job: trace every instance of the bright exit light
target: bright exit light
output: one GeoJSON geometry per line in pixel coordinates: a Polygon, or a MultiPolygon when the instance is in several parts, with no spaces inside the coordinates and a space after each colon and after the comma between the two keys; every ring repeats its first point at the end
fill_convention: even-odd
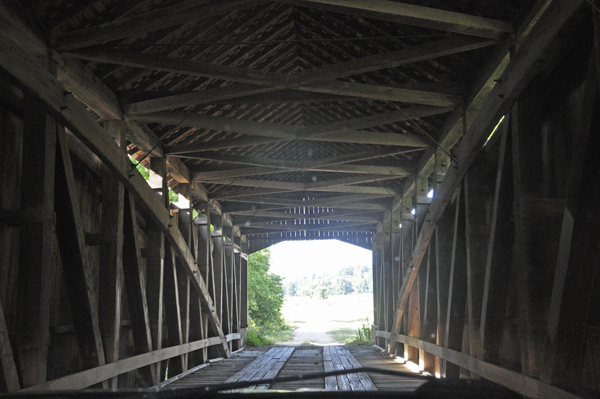
{"type": "Polygon", "coordinates": [[[411,212],[412,215],[415,215],[416,213],[416,209],[413,208],[411,212]]]}
{"type": "Polygon", "coordinates": [[[432,189],[428,192],[427,197],[428,198],[433,198],[434,194],[434,190],[432,189]]]}

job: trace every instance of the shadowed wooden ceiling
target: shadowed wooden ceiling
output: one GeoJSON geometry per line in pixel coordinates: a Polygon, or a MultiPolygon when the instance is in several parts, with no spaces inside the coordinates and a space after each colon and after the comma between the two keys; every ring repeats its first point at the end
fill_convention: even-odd
{"type": "MultiPolygon", "coordinates": [[[[452,147],[460,141],[465,113],[474,112],[494,85],[509,49],[509,43],[525,12],[520,0],[412,0],[396,1],[322,0],[204,0],[188,1],[132,0],[21,0],[40,29],[46,30],[54,49],[68,59],[77,59],[116,95],[122,113],[147,133],[143,138],[129,137],[129,154],[146,164],[159,147],[171,160],[175,158],[189,169],[190,181],[201,183],[249,238],[258,242],[253,249],[286,239],[336,238],[369,248],[373,231],[393,202],[412,193],[416,176],[429,177],[436,153],[451,159],[452,147]]],[[[177,179],[169,184],[177,190],[177,179]]]]}

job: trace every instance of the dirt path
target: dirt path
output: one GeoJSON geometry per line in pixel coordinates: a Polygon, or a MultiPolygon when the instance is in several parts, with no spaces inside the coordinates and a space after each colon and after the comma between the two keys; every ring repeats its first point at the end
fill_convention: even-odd
{"type": "Polygon", "coordinates": [[[338,345],[342,343],[333,339],[327,332],[333,328],[334,328],[334,323],[330,322],[328,314],[321,314],[321,312],[314,312],[309,319],[308,316],[305,322],[299,325],[299,328],[294,333],[294,338],[290,341],[279,344],[282,345],[298,346],[309,342],[315,345],[338,345]]]}

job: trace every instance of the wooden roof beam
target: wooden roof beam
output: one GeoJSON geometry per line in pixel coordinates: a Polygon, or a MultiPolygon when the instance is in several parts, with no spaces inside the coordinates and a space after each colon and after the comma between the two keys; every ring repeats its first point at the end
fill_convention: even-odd
{"type": "MultiPolygon", "coordinates": [[[[271,211],[285,209],[289,208],[289,205],[280,205],[264,203],[265,199],[268,202],[277,202],[279,199],[270,199],[251,197],[240,197],[236,198],[221,200],[227,203],[248,204],[242,209],[246,210],[255,207],[261,210],[267,210],[271,211]]],[[[356,202],[348,203],[344,202],[336,203],[331,202],[328,206],[319,206],[324,208],[341,209],[352,211],[359,211],[382,212],[390,208],[381,204],[365,202],[356,202]]],[[[384,197],[378,194],[378,198],[384,198],[384,197]]],[[[354,194],[357,195],[365,195],[363,194],[354,194]]],[[[319,207],[315,205],[314,207],[319,207]]]]}
{"type": "MultiPolygon", "coordinates": [[[[315,126],[300,127],[296,126],[271,124],[231,118],[225,118],[206,115],[201,115],[185,112],[168,111],[150,114],[132,116],[131,119],[160,123],[239,133],[285,140],[306,139],[321,141],[355,142],[365,144],[397,145],[419,147],[429,147],[428,143],[416,135],[370,132],[347,132],[351,130],[366,128],[446,113],[452,111],[450,107],[414,106],[400,110],[315,126]]],[[[197,144],[171,147],[168,152],[172,154],[199,151],[203,149],[203,145],[197,144]]],[[[252,140],[247,140],[244,145],[252,145],[252,140]]],[[[263,144],[264,140],[260,139],[256,144],[263,144]]]]}
{"type": "MultiPolygon", "coordinates": [[[[295,126],[271,124],[231,118],[216,117],[209,115],[204,115],[187,112],[166,111],[162,112],[144,115],[132,116],[131,119],[165,124],[200,128],[221,131],[240,133],[263,137],[268,137],[288,140],[292,140],[296,138],[296,132],[301,129],[295,126]]],[[[190,146],[187,144],[188,152],[190,146]]]]}
{"type": "MultiPolygon", "coordinates": [[[[408,133],[404,134],[376,132],[370,131],[339,131],[317,135],[306,135],[300,139],[315,141],[334,142],[395,146],[421,148],[426,148],[430,146],[420,137],[416,135],[408,133]]],[[[193,153],[223,149],[267,144],[287,140],[282,138],[270,137],[242,137],[240,138],[228,139],[205,143],[200,142],[196,143],[170,146],[165,149],[165,153],[183,156],[188,153],[193,153]]]]}
{"type": "Polygon", "coordinates": [[[282,90],[275,92],[269,87],[240,83],[236,83],[220,88],[167,95],[123,105],[123,111],[130,116],[139,115],[170,110],[178,108],[225,101],[237,98],[241,102],[246,99],[248,103],[259,102],[279,102],[290,103],[324,101],[341,101],[354,100],[362,98],[366,99],[401,102],[411,104],[450,107],[461,105],[463,101],[461,96],[447,92],[441,88],[436,90],[427,89],[427,84],[423,89],[416,88],[412,85],[404,85],[400,87],[383,86],[345,82],[334,80],[313,85],[299,87],[293,90],[282,90]],[[326,93],[331,96],[323,97],[326,93]]]}
{"type": "Polygon", "coordinates": [[[367,176],[369,177],[360,176],[358,177],[351,177],[339,179],[320,181],[316,181],[308,183],[301,183],[265,180],[232,178],[228,179],[222,179],[215,183],[220,184],[237,186],[261,188],[270,188],[297,191],[322,191],[323,189],[354,184],[360,184],[397,178],[397,176],[367,176]]]}
{"type": "Polygon", "coordinates": [[[396,155],[412,151],[412,149],[406,149],[392,149],[369,151],[339,155],[338,156],[301,162],[293,161],[287,161],[253,157],[235,156],[216,154],[206,154],[202,153],[189,155],[190,158],[200,159],[246,165],[267,167],[291,170],[306,170],[320,168],[332,165],[363,161],[365,160],[396,155]]]}
{"type": "MultiPolygon", "coordinates": [[[[258,188],[243,190],[233,190],[214,193],[211,198],[218,200],[223,200],[238,197],[244,197],[256,195],[283,193],[298,191],[304,191],[301,184],[295,183],[288,183],[286,184],[275,184],[271,185],[267,184],[258,188]]],[[[357,186],[342,186],[323,187],[311,188],[310,191],[319,192],[345,193],[354,194],[377,194],[392,197],[398,194],[394,190],[381,187],[357,186]]],[[[266,181],[266,183],[282,183],[280,182],[272,182],[266,181]]],[[[245,187],[253,187],[248,185],[245,187]]]]}
{"type": "MultiPolygon", "coordinates": [[[[348,216],[354,216],[366,214],[372,214],[373,212],[369,210],[335,210],[319,212],[302,213],[293,211],[288,207],[285,212],[279,211],[254,209],[244,210],[235,210],[225,213],[236,216],[261,217],[267,217],[284,219],[321,218],[330,219],[338,217],[341,218],[348,216]]],[[[295,208],[299,211],[306,208],[295,208]]]]}
{"type": "Polygon", "coordinates": [[[298,87],[327,82],[335,79],[388,68],[392,68],[494,45],[498,41],[461,36],[450,38],[385,53],[348,61],[287,75],[244,68],[227,66],[187,60],[156,56],[151,54],[135,53],[123,51],[91,49],[65,53],[70,56],[86,60],[152,70],[240,82],[271,87],[273,91],[288,88],[298,87]]]}
{"type": "MultiPolygon", "coordinates": [[[[237,226],[243,226],[250,227],[257,223],[262,223],[295,222],[305,221],[309,220],[314,221],[339,221],[357,223],[378,223],[382,220],[374,217],[356,216],[347,215],[343,216],[334,216],[330,217],[326,216],[308,215],[297,215],[293,218],[288,216],[291,214],[280,213],[287,216],[282,217],[274,216],[267,216],[259,217],[258,215],[250,219],[235,222],[237,226]]],[[[273,214],[277,214],[277,212],[269,212],[273,214]]]]}
{"type": "Polygon", "coordinates": [[[511,23],[487,18],[426,7],[383,0],[371,0],[367,2],[359,0],[279,0],[285,3],[306,7],[354,15],[361,17],[388,21],[403,24],[487,38],[498,39],[506,38],[514,32],[511,23]]]}
{"type": "Polygon", "coordinates": [[[87,47],[112,41],[131,37],[187,23],[194,20],[203,20],[211,17],[254,6],[266,2],[266,0],[228,0],[227,2],[202,0],[194,2],[187,1],[174,6],[162,8],[144,13],[99,25],[68,32],[53,38],[54,48],[63,51],[87,47]]]}
{"type": "MultiPolygon", "coordinates": [[[[235,205],[229,204],[224,207],[224,212],[228,212],[234,210],[251,210],[254,208],[262,210],[276,209],[270,206],[284,207],[287,208],[291,207],[300,208],[319,208],[317,207],[348,209],[355,209],[363,211],[381,212],[387,210],[387,206],[380,204],[368,203],[363,201],[383,198],[383,196],[378,194],[355,194],[351,195],[344,195],[321,198],[310,200],[297,200],[274,198],[252,198],[251,205],[235,205]]],[[[241,196],[240,198],[231,199],[226,201],[233,202],[244,203],[249,201],[241,196]]]]}
{"type": "MultiPolygon", "coordinates": [[[[348,232],[375,232],[377,228],[373,225],[347,223],[346,226],[335,226],[328,225],[331,227],[312,227],[320,225],[297,225],[296,228],[273,228],[259,227],[257,228],[241,226],[242,234],[249,235],[260,234],[283,233],[287,231],[305,231],[309,232],[316,231],[348,232]]],[[[328,237],[328,239],[339,238],[337,237],[328,237]]]]}
{"type": "MultiPolygon", "coordinates": [[[[408,176],[414,172],[411,168],[396,166],[381,166],[353,164],[342,164],[336,165],[324,166],[297,170],[320,171],[329,172],[370,174],[374,175],[402,177],[408,176]]],[[[214,171],[200,172],[192,172],[192,180],[209,182],[226,178],[230,178],[252,176],[269,174],[286,173],[292,170],[266,167],[252,167],[250,168],[239,168],[214,171]]]]}

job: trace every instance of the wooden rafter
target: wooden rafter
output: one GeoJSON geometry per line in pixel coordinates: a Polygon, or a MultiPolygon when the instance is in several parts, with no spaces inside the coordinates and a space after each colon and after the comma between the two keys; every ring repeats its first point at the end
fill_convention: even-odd
{"type": "MultiPolygon", "coordinates": [[[[367,151],[358,153],[340,155],[332,157],[302,162],[292,161],[285,161],[262,158],[252,157],[233,156],[216,154],[197,153],[186,155],[190,158],[238,164],[282,169],[290,171],[297,170],[328,170],[330,166],[349,163],[390,156],[411,152],[412,150],[401,149],[367,151]]],[[[333,172],[338,170],[331,169],[333,172]]]]}
{"type": "Polygon", "coordinates": [[[223,178],[231,178],[238,177],[255,176],[268,174],[285,173],[292,171],[316,171],[359,174],[368,174],[384,176],[404,177],[409,175],[413,172],[410,168],[395,166],[381,166],[354,164],[342,164],[338,165],[333,165],[310,168],[296,169],[286,169],[266,167],[248,167],[205,172],[195,172],[191,175],[193,181],[209,182],[223,178]]]}
{"type": "MultiPolygon", "coordinates": [[[[342,212],[332,212],[316,214],[298,214],[281,212],[265,211],[254,211],[254,214],[247,214],[245,215],[250,216],[254,219],[259,217],[261,221],[267,222],[265,221],[273,222],[287,220],[332,220],[347,221],[371,223],[375,223],[379,222],[379,218],[365,216],[347,215],[342,212]]],[[[240,214],[235,212],[234,212],[230,214],[240,214]]],[[[242,223],[241,225],[246,223],[242,223]]]]}
{"type": "Polygon", "coordinates": [[[448,11],[415,5],[383,0],[371,0],[367,3],[359,0],[279,0],[286,3],[318,9],[343,13],[409,25],[488,38],[498,39],[506,37],[513,33],[512,25],[508,22],[490,19],[477,16],[448,11]]]}
{"type": "Polygon", "coordinates": [[[241,9],[254,6],[266,2],[265,0],[231,0],[226,3],[218,2],[211,4],[205,0],[198,2],[185,2],[181,4],[148,12],[111,22],[62,34],[54,39],[54,47],[62,51],[76,49],[134,36],[186,23],[192,19],[201,20],[230,12],[234,9],[241,9]]]}
{"type": "MultiPolygon", "coordinates": [[[[180,126],[184,126],[246,134],[283,140],[303,139],[320,141],[347,142],[366,144],[391,145],[410,147],[429,147],[428,143],[416,135],[357,131],[354,130],[420,118],[450,112],[451,108],[444,107],[416,106],[410,108],[315,126],[306,127],[271,124],[231,118],[226,118],[182,112],[169,111],[151,114],[134,116],[130,118],[147,121],[180,126]]],[[[205,150],[206,144],[197,143],[170,147],[169,154],[181,154],[205,150]]],[[[247,139],[241,143],[247,145],[262,144],[269,141],[262,139],[254,141],[247,139]]],[[[226,146],[236,146],[233,141],[226,146]]],[[[209,148],[213,148],[219,144],[213,146],[208,144],[209,148]]]]}
{"type": "Polygon", "coordinates": [[[249,199],[242,197],[225,200],[228,201],[242,203],[249,203],[249,205],[226,205],[223,212],[228,212],[234,210],[266,210],[287,208],[291,207],[302,208],[328,208],[326,207],[345,209],[357,209],[366,211],[381,212],[387,209],[386,205],[363,202],[368,200],[385,198],[378,194],[353,194],[308,200],[295,200],[263,197],[258,199],[256,198],[249,199]]]}
{"type": "Polygon", "coordinates": [[[123,112],[130,116],[145,114],[169,110],[177,108],[224,101],[235,99],[244,103],[263,102],[278,102],[289,103],[327,101],[341,101],[360,98],[375,100],[392,101],[414,104],[444,107],[452,107],[462,104],[462,97],[441,88],[428,88],[428,84],[421,88],[417,88],[413,85],[405,85],[401,87],[382,86],[338,81],[334,80],[329,82],[322,82],[317,85],[303,86],[290,90],[272,91],[269,87],[241,83],[237,83],[215,89],[203,90],[175,94],[165,93],[158,97],[123,105],[123,112]],[[317,93],[329,94],[329,96],[318,95],[317,93]]]}
{"type": "Polygon", "coordinates": [[[415,46],[404,49],[344,62],[287,75],[241,68],[166,57],[159,57],[155,55],[111,50],[89,50],[65,53],[70,56],[85,60],[180,74],[233,81],[258,85],[269,86],[276,90],[316,84],[340,78],[387,68],[395,68],[400,66],[490,46],[498,43],[493,40],[485,40],[469,37],[451,37],[451,38],[415,46]]]}

